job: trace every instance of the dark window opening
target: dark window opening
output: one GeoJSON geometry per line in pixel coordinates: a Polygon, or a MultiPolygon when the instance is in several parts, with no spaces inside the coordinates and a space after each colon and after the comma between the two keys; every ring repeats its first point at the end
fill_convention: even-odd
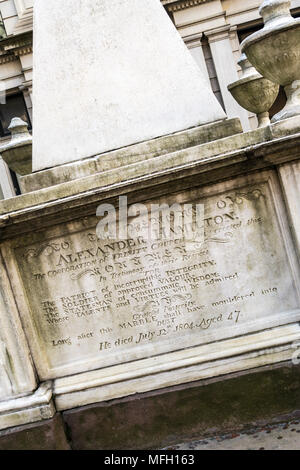
{"type": "Polygon", "coordinates": [[[31,123],[29,115],[26,106],[22,92],[17,94],[11,95],[6,97],[6,104],[0,104],[0,136],[3,137],[10,135],[8,128],[13,117],[19,117],[28,123],[30,130],[31,128],[31,123]]]}

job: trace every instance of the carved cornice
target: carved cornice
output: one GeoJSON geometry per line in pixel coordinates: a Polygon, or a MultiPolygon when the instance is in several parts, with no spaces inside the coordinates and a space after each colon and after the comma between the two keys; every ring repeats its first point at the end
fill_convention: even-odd
{"type": "Polygon", "coordinates": [[[32,33],[28,33],[16,36],[12,36],[1,41],[0,42],[0,65],[7,63],[12,62],[16,60],[21,56],[32,53],[32,33]]]}
{"type": "Polygon", "coordinates": [[[10,54],[3,54],[2,56],[0,52],[0,65],[6,64],[7,63],[12,62],[17,60],[17,58],[14,54],[8,53],[10,54]]]}
{"type": "Polygon", "coordinates": [[[33,41],[32,36],[32,32],[16,36],[12,36],[0,42],[0,49],[4,58],[4,54],[7,57],[12,56],[19,57],[28,54],[32,53],[32,45],[33,41]]]}
{"type": "Polygon", "coordinates": [[[161,0],[163,5],[171,12],[174,12],[196,6],[201,4],[209,2],[213,0],[161,0]]]}

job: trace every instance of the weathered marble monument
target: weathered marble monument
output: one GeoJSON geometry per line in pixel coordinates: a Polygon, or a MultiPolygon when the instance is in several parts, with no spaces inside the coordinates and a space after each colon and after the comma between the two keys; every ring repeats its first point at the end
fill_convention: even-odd
{"type": "MultiPolygon", "coordinates": [[[[31,143],[23,123],[14,123],[22,128],[13,144],[3,149],[3,157],[17,166],[19,148],[22,196],[0,202],[0,430],[39,422],[41,431],[55,422],[54,440],[63,433],[61,420],[68,424],[75,448],[139,448],[157,445],[184,431],[184,415],[190,430],[217,425],[198,410],[206,408],[205,387],[221,387],[223,399],[231,406],[226,383],[235,380],[232,390],[246,394],[250,404],[255,386],[249,385],[255,374],[279,374],[278,385],[294,379],[296,365],[291,365],[300,337],[299,253],[300,249],[299,190],[300,117],[296,115],[243,134],[238,118],[228,120],[158,0],[69,0],[35,1],[36,25],[34,51],[34,125],[32,165],[28,147],[31,143]],[[183,237],[148,239],[137,214],[128,217],[128,237],[102,240],[97,235],[99,204],[110,204],[116,208],[117,220],[121,224],[120,196],[127,196],[129,204],[153,205],[194,204],[204,205],[204,241],[191,243],[183,237]],[[152,426],[163,413],[165,422],[156,436],[152,426]],[[65,9],[71,6],[74,13],[65,24],[65,9]],[[50,47],[53,63],[48,62],[50,47]]],[[[288,392],[277,405],[278,413],[291,411],[288,392]]],[[[159,211],[150,217],[159,225],[159,211]]]]}
{"type": "Polygon", "coordinates": [[[34,171],[93,156],[103,152],[225,118],[225,114],[208,86],[202,73],[188,52],[182,40],[158,1],[138,0],[125,1],[121,0],[65,1],[54,0],[51,4],[37,1],[35,7],[36,16],[34,74],[35,89],[34,96],[34,115],[36,137],[33,150],[33,167],[34,171]],[[71,11],[71,20],[66,28],[65,20],[71,11]],[[54,62],[48,60],[49,48],[54,62]]]}

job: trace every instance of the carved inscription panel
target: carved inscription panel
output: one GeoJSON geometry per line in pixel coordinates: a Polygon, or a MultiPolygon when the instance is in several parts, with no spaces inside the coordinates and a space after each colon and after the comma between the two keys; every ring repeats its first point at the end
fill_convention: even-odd
{"type": "Polygon", "coordinates": [[[252,181],[248,178],[200,190],[192,190],[180,195],[167,197],[155,203],[191,202],[204,204],[205,242],[187,246],[182,239],[149,241],[140,234],[138,226],[132,237],[121,241],[104,241],[96,238],[95,225],[72,233],[72,224],[68,225],[68,232],[54,238],[44,239],[32,245],[15,248],[15,255],[32,319],[28,334],[33,336],[38,347],[35,353],[37,364],[40,360],[38,349],[46,356],[48,368],[42,375],[51,377],[107,366],[152,356],[287,323],[299,317],[299,299],[297,295],[293,252],[275,201],[270,181],[262,178],[252,181]]]}

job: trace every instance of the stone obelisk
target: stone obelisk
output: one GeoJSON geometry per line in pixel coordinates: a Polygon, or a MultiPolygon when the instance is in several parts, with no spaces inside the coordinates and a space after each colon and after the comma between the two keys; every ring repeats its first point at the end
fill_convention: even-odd
{"type": "Polygon", "coordinates": [[[225,114],[208,86],[204,76],[187,49],[161,4],[159,0],[53,0],[49,2],[35,0],[34,64],[34,129],[33,172],[100,154],[104,152],[214,121],[225,119],[225,114]]]}

